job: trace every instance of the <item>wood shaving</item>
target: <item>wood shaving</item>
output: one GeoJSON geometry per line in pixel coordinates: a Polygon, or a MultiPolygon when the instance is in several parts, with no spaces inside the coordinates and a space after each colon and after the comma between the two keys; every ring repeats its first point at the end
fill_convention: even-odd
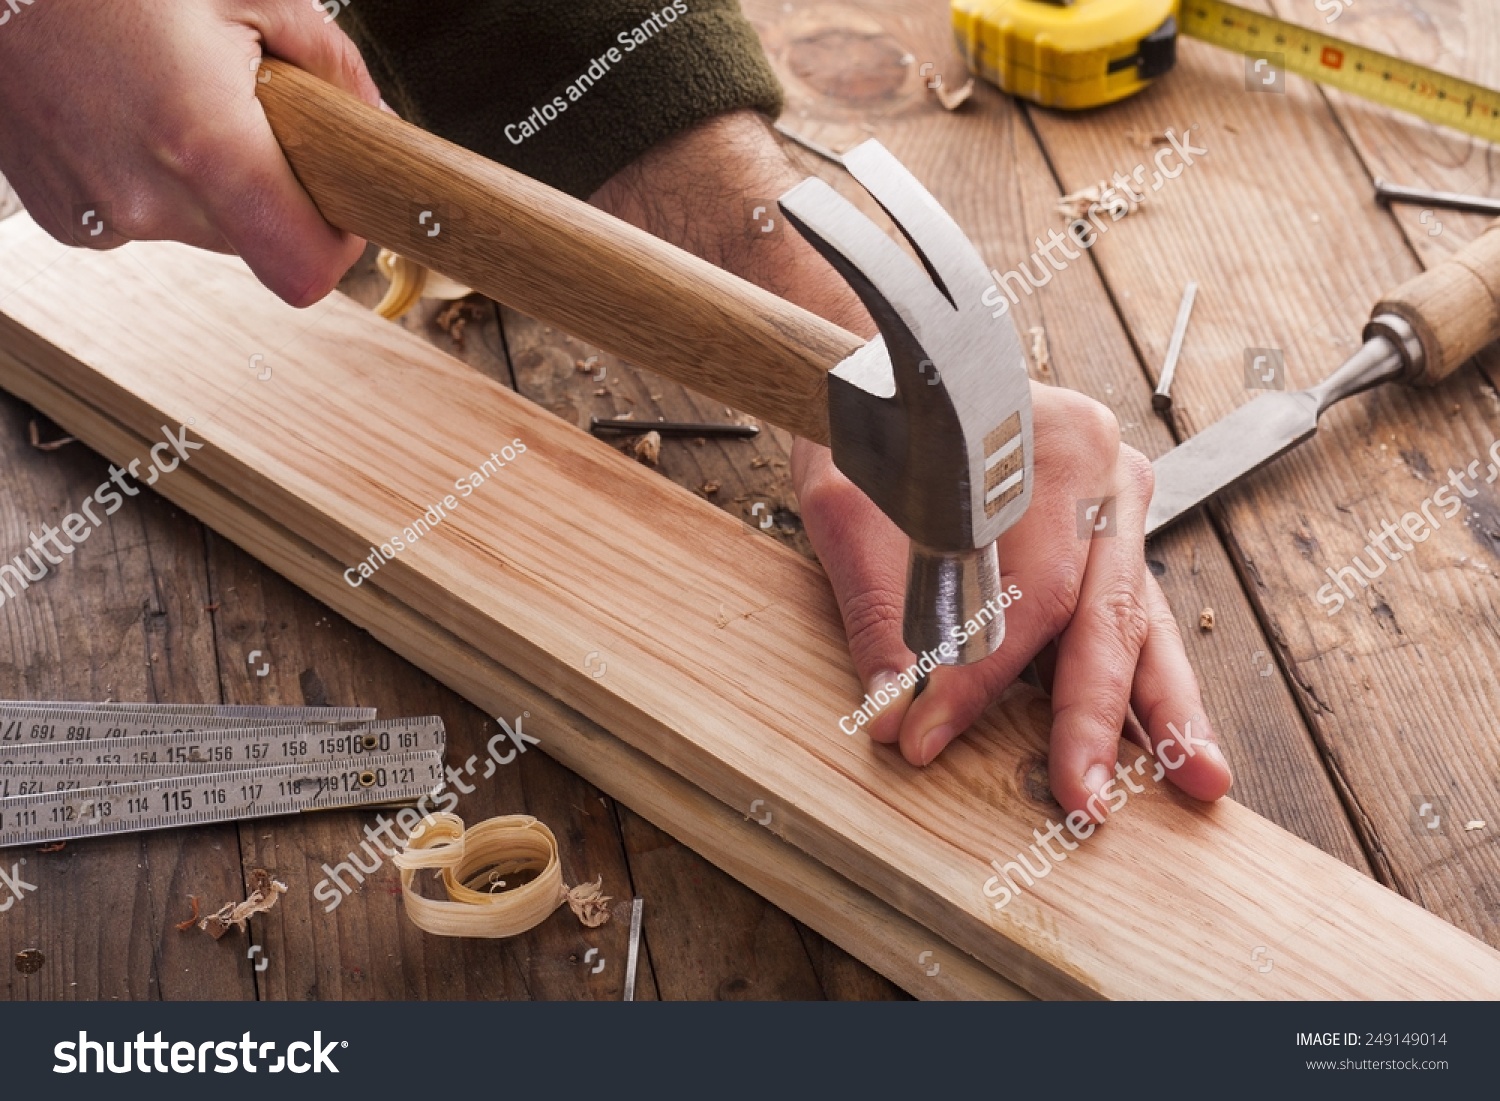
{"type": "Polygon", "coordinates": [[[760,469],[770,465],[771,460],[767,457],[762,456],[755,459],[749,464],[751,469],[760,469]]]}
{"type": "Polygon", "coordinates": [[[949,112],[955,111],[971,98],[976,82],[971,78],[966,81],[964,85],[953,91],[948,90],[940,79],[935,86],[931,88],[942,107],[949,112]]]}
{"type": "Polygon", "coordinates": [[[712,496],[718,493],[721,487],[720,483],[716,481],[710,481],[704,483],[700,488],[700,492],[706,496],[712,496]]]}
{"type": "Polygon", "coordinates": [[[248,919],[255,915],[271,910],[287,889],[285,884],[272,878],[266,870],[258,868],[250,873],[250,893],[242,903],[227,903],[218,910],[198,922],[198,927],[216,940],[220,939],[233,927],[244,933],[248,919]]]}
{"type": "Polygon", "coordinates": [[[1040,380],[1047,380],[1051,378],[1050,352],[1045,328],[1041,326],[1035,326],[1030,328],[1028,332],[1031,339],[1030,350],[1033,377],[1040,380]]]}
{"type": "Polygon", "coordinates": [[[60,841],[55,843],[38,847],[37,853],[53,853],[65,850],[67,841],[60,841]]]}
{"type": "Polygon", "coordinates": [[[1111,185],[1107,180],[1101,180],[1098,184],[1064,196],[1057,202],[1056,211],[1070,222],[1087,217],[1096,207],[1100,212],[1109,214],[1114,221],[1124,217],[1135,211],[1144,201],[1144,197],[1137,194],[1126,184],[1122,186],[1111,185]]]}
{"type": "Polygon", "coordinates": [[[1472,832],[1484,829],[1487,824],[1485,820],[1474,820],[1467,822],[1464,826],[1464,830],[1468,832],[1472,832]]]}
{"type": "Polygon", "coordinates": [[[57,439],[45,442],[41,440],[38,420],[34,419],[29,422],[28,434],[31,447],[41,452],[51,452],[78,441],[76,437],[64,436],[57,439]]]}
{"type": "Polygon", "coordinates": [[[639,461],[647,465],[654,467],[659,464],[662,442],[662,437],[658,431],[650,431],[638,439],[633,445],[631,449],[633,456],[639,461]]]}
{"type": "Polygon", "coordinates": [[[1206,607],[1201,611],[1199,625],[1201,630],[1206,631],[1212,631],[1215,626],[1215,615],[1214,610],[1210,607],[1206,607]]]}
{"type": "Polygon", "coordinates": [[[610,911],[607,905],[612,897],[602,894],[602,875],[592,883],[579,885],[566,891],[566,903],[581,923],[588,928],[598,928],[610,919],[610,911]]]}
{"type": "Polygon", "coordinates": [[[460,351],[465,347],[465,329],[471,321],[481,320],[483,314],[483,300],[472,296],[458,299],[449,303],[434,319],[434,323],[447,334],[460,351]]]}
{"type": "Polygon", "coordinates": [[[176,924],[175,928],[181,932],[186,932],[201,920],[200,905],[200,898],[195,895],[190,895],[189,900],[191,907],[191,915],[186,919],[176,924]]]}
{"type": "Polygon", "coordinates": [[[1171,140],[1164,132],[1148,133],[1132,128],[1124,130],[1124,136],[1140,148],[1149,150],[1155,147],[1169,145],[1171,140]]]}

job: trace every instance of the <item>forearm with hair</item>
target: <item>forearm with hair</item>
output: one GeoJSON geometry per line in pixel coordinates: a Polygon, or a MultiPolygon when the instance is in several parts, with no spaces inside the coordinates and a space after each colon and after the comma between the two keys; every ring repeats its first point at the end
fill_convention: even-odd
{"type": "Polygon", "coordinates": [[[872,336],[876,328],[856,296],[838,274],[783,218],[774,199],[806,177],[790,162],[764,117],[748,110],[719,116],[660,143],[609,180],[590,198],[593,205],[860,335],[872,336]],[[776,233],[759,234],[751,217],[754,204],[764,203],[779,223],[776,233]]]}

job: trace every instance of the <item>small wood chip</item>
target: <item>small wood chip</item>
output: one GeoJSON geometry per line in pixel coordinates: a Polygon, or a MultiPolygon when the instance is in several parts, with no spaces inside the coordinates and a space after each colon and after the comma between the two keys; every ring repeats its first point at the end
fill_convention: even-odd
{"type": "Polygon", "coordinates": [[[715,480],[703,483],[699,490],[706,496],[713,496],[720,490],[721,484],[715,480]]]}
{"type": "Polygon", "coordinates": [[[654,467],[659,464],[662,441],[660,433],[656,431],[650,431],[638,439],[632,447],[632,453],[637,460],[647,465],[654,467]]]}
{"type": "Polygon", "coordinates": [[[971,97],[975,86],[975,81],[971,78],[960,87],[951,91],[939,80],[932,89],[941,106],[948,112],[955,111],[971,97]]]}
{"type": "Polygon", "coordinates": [[[285,884],[272,878],[265,869],[257,868],[250,873],[250,892],[245,901],[238,903],[227,903],[218,910],[198,922],[198,927],[216,940],[220,939],[233,927],[244,933],[247,920],[256,914],[267,912],[275,906],[280,896],[288,891],[285,884]]]}
{"type": "Polygon", "coordinates": [[[191,913],[190,917],[176,924],[175,928],[181,932],[186,932],[198,923],[201,919],[200,910],[200,900],[198,896],[192,895],[188,897],[191,907],[191,913]]]}
{"type": "Polygon", "coordinates": [[[1465,824],[1464,829],[1468,832],[1472,832],[1484,829],[1487,824],[1485,820],[1471,820],[1465,824]]]}
{"type": "Polygon", "coordinates": [[[1213,608],[1209,607],[1203,609],[1200,615],[1200,629],[1204,631],[1212,631],[1215,626],[1215,614],[1213,608]]]}
{"type": "Polygon", "coordinates": [[[37,853],[53,853],[65,850],[67,841],[59,841],[55,843],[38,847],[37,853]]]}
{"type": "Polygon", "coordinates": [[[42,441],[40,437],[40,430],[38,421],[34,419],[29,422],[28,432],[30,445],[35,449],[44,452],[51,452],[78,441],[75,437],[65,436],[49,441],[42,441]]]}
{"type": "Polygon", "coordinates": [[[1031,339],[1030,352],[1033,378],[1044,381],[1051,379],[1050,351],[1045,328],[1041,326],[1033,326],[1028,331],[1031,339]]]}

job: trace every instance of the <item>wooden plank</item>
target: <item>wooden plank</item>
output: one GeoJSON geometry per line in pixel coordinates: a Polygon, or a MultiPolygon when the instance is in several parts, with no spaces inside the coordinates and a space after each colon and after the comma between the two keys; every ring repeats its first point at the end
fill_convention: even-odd
{"type": "Polygon", "coordinates": [[[728,806],[771,810],[776,833],[1035,993],[1050,996],[1285,995],[1431,996],[1500,991],[1500,955],[1232,802],[1199,807],[1164,786],[1145,783],[1106,827],[1072,853],[1066,874],[1045,875],[998,912],[982,889],[990,863],[1026,848],[1052,808],[1025,780],[1045,743],[1045,704],[1021,690],[1005,698],[965,744],[917,777],[868,744],[836,734],[838,714],[858,694],[830,597],[816,568],[602,446],[528,408],[522,400],[334,296],[309,317],[274,303],[234,261],[169,246],[132,246],[134,257],[64,255],[32,225],[0,226],[8,386],[16,363],[44,365],[48,377],[150,437],[161,423],[187,423],[205,442],[192,467],[280,523],[296,524],[335,561],[356,561],[493,448],[520,438],[528,450],[368,583],[450,627],[455,635],[566,701],[728,806]],[[245,348],[270,343],[295,362],[274,394],[244,383],[245,348]],[[59,287],[89,305],[89,326],[59,315],[59,287]],[[1276,945],[1277,967],[1258,974],[1247,961],[1252,944],[1276,945]],[[547,552],[562,538],[573,553],[559,561],[547,552]],[[1161,929],[1181,930],[1181,940],[1163,944],[1161,929]],[[146,264],[151,281],[128,277],[146,264]]]}
{"type": "MultiPolygon", "coordinates": [[[[339,563],[185,468],[162,489],[195,514],[213,517],[216,527],[254,556],[371,632],[372,636],[454,688],[485,711],[530,709],[549,732],[546,753],[592,782],[631,790],[633,804],[659,826],[691,841],[702,855],[814,928],[842,939],[842,944],[883,973],[930,998],[1017,1000],[1030,996],[932,936],[930,932],[781,841],[744,815],[725,807],[461,641],[373,588],[350,589],[338,579],[339,563]],[[931,950],[918,977],[911,963],[931,950]]],[[[53,384],[8,362],[17,371],[8,381],[57,414],[94,447],[125,461],[151,442],[130,433],[53,384]]],[[[350,977],[363,983],[363,971],[350,977]]]]}
{"type": "MultiPolygon", "coordinates": [[[[1382,879],[1479,937],[1500,944],[1500,917],[1491,903],[1500,857],[1483,830],[1465,832],[1469,820],[1493,820],[1493,779],[1500,767],[1495,721],[1500,691],[1492,672],[1497,657],[1495,565],[1500,498],[1482,485],[1451,519],[1438,507],[1439,528],[1393,563],[1367,548],[1371,530],[1421,508],[1453,470],[1482,459],[1500,431],[1492,367],[1461,371],[1436,391],[1388,386],[1348,401],[1328,413],[1316,438],[1224,497],[1222,516],[1260,614],[1293,676],[1300,700],[1382,879]],[[1349,581],[1354,598],[1333,611],[1316,594],[1359,555],[1378,575],[1369,589],[1349,581]]],[[[1408,181],[1412,164],[1428,182],[1475,183],[1487,155],[1461,139],[1344,99],[1337,119],[1316,87],[1292,77],[1285,94],[1246,94],[1244,59],[1187,41],[1176,72],[1145,95],[1100,114],[1109,125],[1087,128],[1039,110],[1033,120],[1066,186],[1080,186],[1140,157],[1123,135],[1189,127],[1208,154],[1161,189],[1145,213],[1123,221],[1092,250],[1131,330],[1143,341],[1168,331],[1182,281],[1196,277],[1203,285],[1176,387],[1179,430],[1188,436],[1249,398],[1244,370],[1247,347],[1282,348],[1290,387],[1305,387],[1327,376],[1355,349],[1374,301],[1419,270],[1407,242],[1422,224],[1420,212],[1406,212],[1407,234],[1374,205],[1369,180],[1345,132],[1362,133],[1366,159],[1389,147],[1388,173],[1408,181]]],[[[1492,75],[1493,6],[1465,4],[1459,22],[1419,23],[1408,10],[1373,3],[1341,16],[1338,33],[1355,33],[1373,18],[1372,42],[1483,80],[1492,75]],[[1457,55],[1474,42],[1473,67],[1457,55]],[[1433,58],[1437,34],[1449,53],[1433,58]]],[[[1444,231],[1422,246],[1431,256],[1466,239],[1464,219],[1443,214],[1444,231]]]]}
{"type": "MultiPolygon", "coordinates": [[[[788,93],[786,125],[838,147],[875,135],[930,187],[995,269],[1010,271],[1029,258],[1049,230],[1064,228],[1054,206],[1061,191],[1031,128],[1012,100],[983,84],[959,112],[945,112],[925,85],[938,76],[955,88],[967,78],[955,52],[946,8],[905,0],[791,10],[775,0],[747,0],[743,8],[756,24],[788,93]]],[[[1149,559],[1178,620],[1208,708],[1235,772],[1237,800],[1357,868],[1369,867],[1281,671],[1272,666],[1273,645],[1256,621],[1236,570],[1206,521],[1198,519],[1153,542],[1149,559]],[[1203,609],[1215,609],[1217,625],[1211,634],[1197,627],[1203,609]]],[[[1125,442],[1152,456],[1172,445],[1171,433],[1150,407],[1150,391],[1139,355],[1160,364],[1172,318],[1147,341],[1131,342],[1093,265],[1075,262],[1011,311],[1022,334],[1041,330],[1052,366],[1041,380],[1080,390],[1116,411],[1125,442]]],[[[880,214],[839,168],[799,151],[802,166],[818,173],[877,218],[880,214]]],[[[1073,124],[1086,128],[1096,125],[1090,116],[1073,124]]]]}

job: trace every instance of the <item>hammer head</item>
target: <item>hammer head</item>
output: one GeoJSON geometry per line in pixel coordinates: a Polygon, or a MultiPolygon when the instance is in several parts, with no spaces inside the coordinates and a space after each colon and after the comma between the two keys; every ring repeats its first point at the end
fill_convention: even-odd
{"type": "Polygon", "coordinates": [[[846,169],[889,215],[922,262],[921,268],[855,207],[820,179],[808,179],[781,197],[779,205],[796,227],[851,285],[873,317],[881,334],[830,372],[829,417],[833,461],[912,539],[903,635],[912,650],[941,664],[966,664],[991,654],[1004,638],[1004,607],[995,542],[1024,512],[1030,500],[1033,443],[1029,379],[1016,328],[1008,313],[996,318],[982,299],[994,283],[967,236],[917,181],[879,142],[867,141],[843,157],[846,169]]]}

